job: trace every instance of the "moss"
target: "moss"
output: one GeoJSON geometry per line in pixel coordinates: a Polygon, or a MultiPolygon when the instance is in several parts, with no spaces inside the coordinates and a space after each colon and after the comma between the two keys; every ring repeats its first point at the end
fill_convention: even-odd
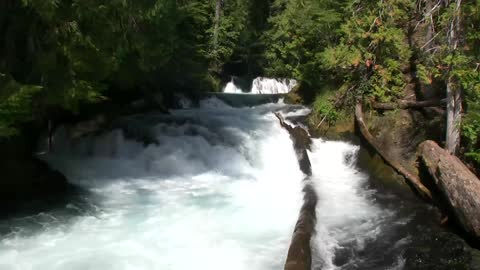
{"type": "Polygon", "coordinates": [[[353,116],[343,116],[336,121],[332,124],[325,122],[318,126],[321,120],[319,120],[319,115],[313,113],[308,120],[308,124],[310,132],[314,137],[321,137],[326,139],[339,140],[352,140],[355,136],[355,131],[354,120],[353,116]]]}

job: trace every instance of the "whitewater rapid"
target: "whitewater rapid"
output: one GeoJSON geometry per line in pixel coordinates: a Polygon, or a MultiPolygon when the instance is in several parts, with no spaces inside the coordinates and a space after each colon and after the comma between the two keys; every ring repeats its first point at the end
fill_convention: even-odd
{"type": "MultiPolygon", "coordinates": [[[[127,117],[115,124],[115,130],[75,139],[70,136],[68,129],[61,128],[55,133],[53,152],[42,157],[53,167],[61,171],[78,190],[75,196],[49,210],[0,221],[0,270],[185,270],[189,269],[210,270],[275,270],[283,268],[294,228],[303,202],[304,184],[312,185],[318,196],[315,233],[311,241],[313,270],[388,269],[403,269],[405,264],[404,253],[410,244],[415,245],[415,233],[426,223],[423,219],[431,220],[432,211],[412,201],[400,199],[388,191],[379,192],[370,185],[380,182],[359,168],[361,147],[347,142],[314,139],[308,154],[312,165],[312,176],[308,178],[300,171],[290,135],[281,127],[272,112],[280,111],[290,122],[311,112],[308,108],[278,102],[254,107],[232,108],[215,97],[201,101],[199,107],[171,111],[169,115],[152,113],[127,117]]],[[[46,152],[44,144],[38,152],[46,152]]]]}
{"type": "MultiPolygon", "coordinates": [[[[65,130],[59,130],[54,138],[56,151],[44,158],[55,168],[63,172],[72,183],[88,191],[87,200],[95,211],[86,212],[64,224],[57,224],[55,214],[45,213],[51,220],[35,216],[27,217],[33,222],[44,222],[42,229],[27,235],[20,226],[0,241],[0,270],[15,270],[135,269],[181,269],[239,269],[281,269],[284,263],[294,225],[302,202],[302,181],[304,177],[299,168],[289,135],[281,128],[271,112],[285,108],[285,104],[272,104],[251,108],[232,108],[215,99],[202,101],[201,108],[172,111],[170,116],[153,114],[134,116],[125,120],[125,124],[155,137],[157,143],[144,147],[142,143],[126,139],[119,130],[74,141],[68,139],[65,130]]],[[[72,203],[66,207],[82,207],[72,203]]]]}

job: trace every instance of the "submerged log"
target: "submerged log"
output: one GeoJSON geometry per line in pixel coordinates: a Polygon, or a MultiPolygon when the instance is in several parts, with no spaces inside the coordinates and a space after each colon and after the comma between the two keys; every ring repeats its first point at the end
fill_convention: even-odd
{"type": "Polygon", "coordinates": [[[446,98],[441,100],[432,100],[420,101],[404,100],[400,100],[394,103],[373,103],[373,108],[379,110],[386,110],[407,109],[418,109],[428,107],[434,107],[445,106],[446,102],[446,98]]]}
{"type": "Polygon", "coordinates": [[[427,168],[434,181],[436,186],[442,197],[446,202],[455,219],[464,230],[478,241],[480,240],[480,181],[463,163],[460,159],[455,156],[450,154],[433,141],[425,141],[419,147],[419,152],[422,164],[427,168]]]}
{"type": "Polygon", "coordinates": [[[405,168],[394,158],[389,155],[380,145],[369,131],[367,126],[364,120],[362,104],[358,103],[355,110],[355,118],[361,134],[366,141],[374,148],[387,164],[391,166],[396,172],[403,176],[406,180],[422,198],[428,201],[432,201],[432,195],[429,189],[424,186],[421,182],[419,177],[411,173],[405,168]]]}

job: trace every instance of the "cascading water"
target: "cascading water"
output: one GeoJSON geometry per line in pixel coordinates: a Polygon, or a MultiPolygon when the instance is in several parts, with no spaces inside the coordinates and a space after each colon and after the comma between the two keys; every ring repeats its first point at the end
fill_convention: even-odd
{"type": "MultiPolygon", "coordinates": [[[[269,78],[259,77],[254,79],[252,84],[252,88],[245,94],[287,94],[297,85],[297,81],[292,79],[277,79],[269,78]]],[[[237,87],[233,80],[227,84],[222,92],[226,93],[236,93],[234,94],[245,93],[241,89],[237,87]]]]}
{"type": "MultiPolygon", "coordinates": [[[[313,269],[335,269],[334,261],[336,253],[343,250],[344,253],[353,253],[353,249],[363,249],[365,241],[370,238],[375,239],[380,222],[391,214],[387,211],[381,209],[372,202],[371,191],[365,190],[361,193],[363,186],[367,180],[367,176],[355,169],[354,165],[359,147],[342,142],[326,142],[315,139],[312,153],[310,153],[312,165],[315,169],[312,181],[319,197],[317,208],[317,217],[319,221],[316,229],[317,233],[312,245],[316,255],[313,269]]],[[[348,263],[354,263],[349,258],[345,258],[348,263]]]]}
{"type": "MultiPolygon", "coordinates": [[[[0,221],[0,270],[109,270],[138,270],[151,269],[174,270],[196,269],[271,270],[282,269],[302,201],[303,175],[299,169],[296,155],[287,132],[281,128],[272,112],[279,111],[292,120],[310,112],[306,107],[285,105],[282,101],[254,107],[232,108],[215,98],[200,101],[200,107],[173,111],[168,115],[150,113],[128,117],[117,123],[122,130],[72,140],[67,129],[60,129],[54,137],[54,152],[43,157],[49,164],[63,172],[80,192],[64,204],[34,215],[20,216],[0,221]],[[143,139],[140,143],[126,138],[143,139]]],[[[309,154],[313,175],[307,182],[312,184],[318,196],[316,233],[311,241],[313,260],[312,270],[405,269],[407,248],[417,245],[415,234],[427,235],[436,225],[432,210],[410,198],[406,200],[391,192],[372,185],[381,181],[359,170],[359,147],[348,143],[315,139],[309,154]]]]}
{"type": "Polygon", "coordinates": [[[223,91],[224,93],[239,94],[244,92],[234,84],[233,79],[231,82],[227,83],[223,91]]]}
{"type": "MultiPolygon", "coordinates": [[[[406,266],[406,253],[409,249],[411,254],[416,254],[415,249],[421,239],[416,234],[430,235],[434,231],[439,230],[436,215],[434,211],[412,198],[404,201],[397,196],[405,192],[411,197],[411,191],[405,190],[397,194],[392,193],[392,189],[380,191],[371,187],[372,183],[382,182],[359,170],[359,155],[360,147],[349,143],[338,141],[324,141],[320,139],[314,139],[312,149],[309,154],[313,170],[311,182],[318,196],[316,211],[316,233],[311,242],[313,258],[312,270],[332,270],[336,269],[349,270],[359,269],[372,270],[388,270],[411,269],[406,266]]],[[[433,234],[427,245],[436,245],[433,234]]],[[[431,252],[429,256],[439,256],[431,252]]],[[[447,255],[440,255],[443,260],[447,255]]],[[[423,269],[421,266],[413,269],[423,269]]],[[[424,241],[419,245],[425,245],[424,241]]]]}
{"type": "MultiPolygon", "coordinates": [[[[202,102],[201,108],[173,111],[170,116],[153,114],[133,117],[124,120],[129,129],[148,129],[141,131],[155,138],[157,143],[144,147],[142,143],[126,140],[120,131],[113,131],[103,135],[71,141],[59,131],[55,136],[55,152],[44,157],[50,164],[64,173],[70,181],[88,191],[87,200],[94,210],[73,218],[66,224],[57,224],[58,217],[51,213],[31,216],[0,241],[0,270],[57,269],[73,270],[78,269],[163,269],[239,269],[277,270],[282,269],[292,232],[302,200],[301,192],[303,175],[300,171],[289,135],[279,126],[271,111],[285,108],[284,104],[272,104],[251,108],[232,108],[213,98],[202,102]],[[25,228],[28,223],[43,222],[41,230],[26,233],[25,228]],[[48,215],[50,219],[45,220],[44,215],[48,215]]],[[[71,203],[68,207],[77,208],[82,206],[71,203]]]]}
{"type": "Polygon", "coordinates": [[[251,94],[287,94],[297,85],[297,81],[292,79],[275,79],[259,77],[254,80],[252,85],[251,94]]]}

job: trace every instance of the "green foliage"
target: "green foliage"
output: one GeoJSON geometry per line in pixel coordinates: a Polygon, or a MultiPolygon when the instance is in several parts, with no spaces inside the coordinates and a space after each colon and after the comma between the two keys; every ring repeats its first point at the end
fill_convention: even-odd
{"type": "MultiPolygon", "coordinates": [[[[60,107],[76,113],[82,103],[100,102],[106,99],[111,99],[126,92],[134,98],[154,92],[170,95],[175,91],[188,91],[192,92],[211,89],[208,72],[208,47],[209,37],[206,32],[211,26],[211,0],[186,1],[179,3],[175,0],[122,0],[106,1],[58,0],[23,0],[21,1],[1,1],[0,6],[0,36],[0,72],[12,77],[21,85],[30,85],[36,89],[42,89],[41,95],[36,95],[32,101],[41,113],[52,107],[60,107]],[[186,87],[186,83],[196,86],[186,87]]],[[[23,87],[5,89],[0,85],[0,94],[13,91],[10,96],[14,98],[17,94],[27,101],[23,87]]],[[[28,118],[13,116],[18,114],[12,112],[12,120],[3,126],[13,126],[28,118]]],[[[12,99],[7,99],[2,106],[9,108],[12,99]]],[[[26,101],[13,106],[28,106],[26,101]]]]}
{"type": "Polygon", "coordinates": [[[32,110],[32,97],[43,89],[39,86],[27,85],[20,85],[5,74],[0,73],[0,89],[2,90],[0,93],[0,138],[11,136],[17,134],[16,123],[32,120],[34,116],[32,110]]]}
{"type": "Polygon", "coordinates": [[[336,41],[337,37],[337,28],[342,20],[341,9],[345,1],[333,1],[327,0],[323,1],[305,0],[276,0],[273,5],[274,14],[269,21],[271,28],[264,34],[264,39],[267,44],[265,56],[266,62],[266,71],[268,75],[279,77],[290,77],[298,79],[311,88],[317,87],[322,85],[322,77],[329,77],[322,68],[322,62],[321,53],[324,48],[336,41]]]}
{"type": "Polygon", "coordinates": [[[403,23],[409,20],[409,14],[413,9],[411,1],[398,0],[386,2],[381,1],[370,1],[354,2],[346,8],[345,12],[351,16],[341,25],[339,33],[341,38],[339,43],[329,47],[320,54],[324,69],[334,71],[343,78],[344,83],[358,92],[357,95],[366,95],[381,101],[388,101],[401,95],[406,84],[405,82],[404,69],[408,66],[412,53],[407,42],[407,32],[403,27],[403,23]]]}
{"type": "Polygon", "coordinates": [[[316,96],[315,100],[312,106],[314,114],[318,116],[324,123],[332,124],[339,118],[340,114],[339,110],[335,106],[335,101],[334,92],[325,91],[321,94],[316,96]]]}
{"type": "Polygon", "coordinates": [[[331,123],[360,99],[387,102],[404,97],[406,87],[413,79],[426,88],[443,87],[445,81],[452,79],[461,84],[465,99],[464,118],[462,125],[462,141],[465,155],[480,165],[480,30],[480,0],[462,1],[461,10],[457,10],[453,1],[446,1],[430,14],[425,1],[394,0],[390,1],[358,0],[227,0],[102,0],[96,1],[74,0],[7,0],[0,3],[0,136],[12,135],[21,123],[43,117],[50,108],[61,108],[76,113],[83,103],[101,102],[107,99],[162,96],[161,101],[178,92],[194,95],[198,92],[220,89],[221,78],[229,75],[287,77],[299,80],[301,87],[291,96],[299,100],[312,101],[315,116],[331,123]],[[455,18],[460,18],[462,39],[456,48],[449,46],[448,29],[455,18]],[[215,17],[217,3],[222,3],[218,22],[215,17]]]}

